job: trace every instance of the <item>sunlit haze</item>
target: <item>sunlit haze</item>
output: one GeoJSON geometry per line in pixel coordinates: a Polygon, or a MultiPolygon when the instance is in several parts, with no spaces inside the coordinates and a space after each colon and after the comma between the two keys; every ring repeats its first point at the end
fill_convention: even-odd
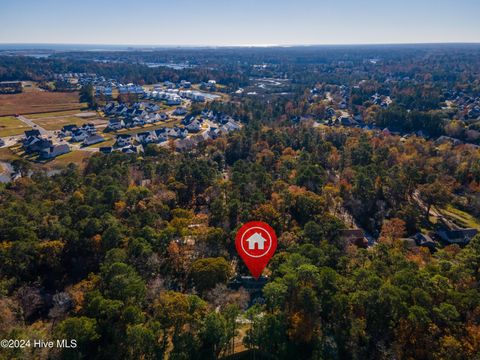
{"type": "Polygon", "coordinates": [[[480,42],[480,2],[473,0],[406,0],[402,1],[358,0],[328,1],[322,0],[245,0],[235,1],[213,0],[180,0],[170,1],[160,0],[128,1],[124,0],[106,1],[91,0],[77,1],[49,0],[0,0],[0,43],[117,44],[150,45],[247,45],[251,46],[313,44],[429,43],[442,42],[480,42]]]}

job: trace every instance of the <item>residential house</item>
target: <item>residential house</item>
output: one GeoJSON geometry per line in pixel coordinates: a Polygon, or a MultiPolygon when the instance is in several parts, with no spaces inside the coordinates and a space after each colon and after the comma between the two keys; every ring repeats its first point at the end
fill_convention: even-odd
{"type": "Polygon", "coordinates": [[[71,142],[81,142],[85,140],[86,138],[90,136],[90,135],[86,130],[82,129],[76,129],[72,134],[71,142]]]}
{"type": "Polygon", "coordinates": [[[170,137],[177,138],[181,139],[186,137],[188,134],[188,130],[184,128],[181,128],[175,127],[167,130],[167,135],[170,137]]]}
{"type": "Polygon", "coordinates": [[[122,153],[130,154],[134,154],[139,152],[138,151],[137,147],[133,146],[134,145],[130,145],[123,148],[121,149],[122,153]]]}
{"type": "Polygon", "coordinates": [[[187,151],[192,149],[196,145],[194,141],[192,139],[188,138],[184,138],[176,141],[175,146],[176,150],[179,151],[187,151]]]}
{"type": "Polygon", "coordinates": [[[231,131],[238,130],[240,129],[240,126],[234,122],[230,121],[220,127],[220,130],[225,133],[227,133],[231,131]]]}
{"type": "Polygon", "coordinates": [[[83,125],[79,128],[87,132],[89,135],[96,134],[96,129],[95,124],[91,123],[88,123],[83,125]]]}
{"type": "Polygon", "coordinates": [[[177,132],[178,136],[178,138],[182,139],[187,137],[188,135],[188,130],[185,128],[179,128],[177,132]]]}
{"type": "Polygon", "coordinates": [[[183,126],[184,125],[188,125],[195,120],[196,116],[192,114],[185,116],[182,121],[183,126]]]}
{"type": "Polygon", "coordinates": [[[167,129],[167,135],[170,137],[177,138],[178,136],[178,128],[174,127],[175,128],[171,128],[167,129]]]}
{"type": "Polygon", "coordinates": [[[172,95],[168,97],[166,102],[168,106],[180,105],[182,102],[180,96],[176,95],[172,95]]]}
{"type": "Polygon", "coordinates": [[[167,128],[163,128],[155,130],[155,135],[157,138],[157,142],[159,143],[164,142],[168,140],[168,135],[166,129],[167,128]]]}
{"type": "Polygon", "coordinates": [[[201,115],[203,118],[212,119],[214,118],[214,115],[213,111],[207,109],[203,109],[205,110],[202,110],[201,115]]]}
{"type": "Polygon", "coordinates": [[[33,140],[24,144],[24,148],[26,153],[29,154],[38,153],[44,150],[45,149],[47,149],[53,145],[52,141],[46,139],[30,137],[31,138],[28,138],[33,140]]]}
{"type": "Polygon", "coordinates": [[[464,245],[468,244],[473,237],[478,233],[478,230],[473,228],[465,228],[467,229],[445,230],[441,230],[436,232],[440,239],[446,243],[451,245],[452,244],[464,245]]]}
{"type": "Polygon", "coordinates": [[[65,137],[67,136],[71,136],[74,131],[78,129],[77,125],[73,124],[69,124],[69,125],[62,126],[64,127],[60,130],[59,136],[65,137]]]}
{"type": "Polygon", "coordinates": [[[202,126],[202,122],[197,119],[198,120],[195,120],[186,126],[186,128],[189,132],[196,133],[200,131],[202,126]]]}
{"type": "Polygon", "coordinates": [[[205,95],[204,95],[200,93],[196,92],[192,94],[191,100],[197,102],[205,102],[206,98],[205,95]]]}
{"type": "Polygon", "coordinates": [[[125,125],[124,121],[120,119],[114,118],[112,119],[110,119],[108,123],[108,129],[109,129],[114,131],[119,130],[126,126],[125,125]]]}
{"type": "Polygon", "coordinates": [[[118,147],[124,147],[132,144],[133,140],[133,139],[132,135],[128,134],[120,134],[116,136],[116,144],[114,144],[118,147]]]}
{"type": "Polygon", "coordinates": [[[125,116],[128,110],[128,107],[124,104],[120,104],[116,110],[115,109],[115,114],[118,116],[125,116]]]}
{"type": "Polygon", "coordinates": [[[190,88],[192,84],[190,84],[192,83],[185,80],[181,80],[180,82],[180,86],[184,88],[190,88]]]}
{"type": "Polygon", "coordinates": [[[113,113],[115,109],[116,108],[115,103],[111,102],[109,103],[103,108],[103,112],[108,115],[113,113]]]}
{"type": "Polygon", "coordinates": [[[145,124],[145,120],[143,118],[139,117],[135,117],[134,119],[133,117],[133,126],[144,126],[145,124]]]}
{"type": "Polygon", "coordinates": [[[26,148],[30,146],[34,143],[38,141],[40,141],[41,138],[36,136],[28,136],[30,137],[23,138],[22,143],[24,148],[26,148]]]}
{"type": "Polygon", "coordinates": [[[212,139],[216,139],[218,137],[219,133],[219,129],[217,127],[213,127],[212,125],[207,133],[208,133],[208,137],[212,139]]]}
{"type": "Polygon", "coordinates": [[[97,135],[90,135],[90,136],[83,140],[83,146],[88,146],[102,142],[106,141],[104,140],[106,139],[101,136],[97,135]]]}
{"type": "Polygon", "coordinates": [[[143,132],[136,134],[137,140],[139,143],[144,144],[149,144],[157,142],[157,138],[155,134],[155,132],[143,132]]]}
{"type": "Polygon", "coordinates": [[[176,85],[172,82],[170,81],[166,81],[162,84],[166,87],[170,89],[173,89],[175,86],[176,85]]]}
{"type": "Polygon", "coordinates": [[[39,137],[41,135],[40,131],[36,129],[31,129],[33,130],[28,130],[23,133],[25,133],[25,137],[27,138],[32,137],[39,137]]]}
{"type": "Polygon", "coordinates": [[[108,154],[112,153],[113,149],[111,146],[107,146],[109,147],[101,147],[100,146],[99,151],[104,154],[108,154]]]}
{"type": "Polygon", "coordinates": [[[154,103],[151,103],[146,106],[146,110],[149,112],[155,112],[160,110],[160,106],[154,103]]]}
{"type": "Polygon", "coordinates": [[[432,252],[436,250],[436,246],[435,242],[429,235],[421,233],[418,233],[413,236],[413,238],[418,246],[421,246],[429,248],[432,252]]]}
{"type": "Polygon", "coordinates": [[[51,159],[63,154],[70,152],[70,147],[66,144],[63,144],[59,145],[52,145],[47,148],[41,150],[40,153],[40,157],[44,159],[51,159]]]}
{"type": "Polygon", "coordinates": [[[187,113],[187,109],[184,107],[178,107],[173,111],[173,115],[180,116],[185,115],[187,113]]]}

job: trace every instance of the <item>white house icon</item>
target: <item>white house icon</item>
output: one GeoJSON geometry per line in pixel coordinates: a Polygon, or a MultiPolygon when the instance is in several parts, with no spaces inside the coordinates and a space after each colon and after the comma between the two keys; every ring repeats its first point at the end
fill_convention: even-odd
{"type": "Polygon", "coordinates": [[[267,240],[258,233],[255,233],[249,237],[246,241],[248,242],[248,249],[251,250],[255,250],[255,246],[257,249],[258,250],[264,250],[264,245],[267,240]]]}

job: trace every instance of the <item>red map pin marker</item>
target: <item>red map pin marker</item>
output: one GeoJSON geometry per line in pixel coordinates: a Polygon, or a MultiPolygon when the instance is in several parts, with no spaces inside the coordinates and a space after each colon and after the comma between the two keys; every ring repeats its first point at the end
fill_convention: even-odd
{"type": "Polygon", "coordinates": [[[277,239],[274,229],[265,223],[258,221],[253,221],[245,224],[239,229],[236,235],[235,242],[236,248],[238,253],[245,263],[254,278],[258,280],[263,270],[275,252],[277,245],[277,239]]]}

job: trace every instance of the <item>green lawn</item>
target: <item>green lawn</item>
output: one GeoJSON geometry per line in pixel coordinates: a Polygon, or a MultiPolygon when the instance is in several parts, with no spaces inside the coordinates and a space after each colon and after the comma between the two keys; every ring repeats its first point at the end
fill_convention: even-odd
{"type": "Polygon", "coordinates": [[[75,150],[68,153],[59,156],[45,164],[44,166],[50,169],[61,169],[70,163],[74,163],[80,167],[84,167],[84,160],[95,153],[89,151],[75,150]]]}
{"type": "Polygon", "coordinates": [[[111,138],[109,139],[108,139],[104,142],[93,145],[90,147],[110,147],[114,145],[116,141],[115,139],[111,138]]]}
{"type": "Polygon", "coordinates": [[[446,209],[442,209],[442,213],[447,217],[451,219],[453,222],[462,227],[469,228],[475,228],[480,229],[480,221],[472,215],[454,207],[452,205],[448,205],[446,209]]]}
{"type": "Polygon", "coordinates": [[[5,137],[22,134],[24,131],[29,130],[32,128],[30,127],[21,121],[12,116],[7,116],[5,117],[0,117],[0,137],[5,137]]]}
{"type": "Polygon", "coordinates": [[[3,147],[5,148],[0,148],[0,161],[10,162],[12,161],[20,158],[20,156],[18,156],[12,148],[8,147],[3,147]]]}

